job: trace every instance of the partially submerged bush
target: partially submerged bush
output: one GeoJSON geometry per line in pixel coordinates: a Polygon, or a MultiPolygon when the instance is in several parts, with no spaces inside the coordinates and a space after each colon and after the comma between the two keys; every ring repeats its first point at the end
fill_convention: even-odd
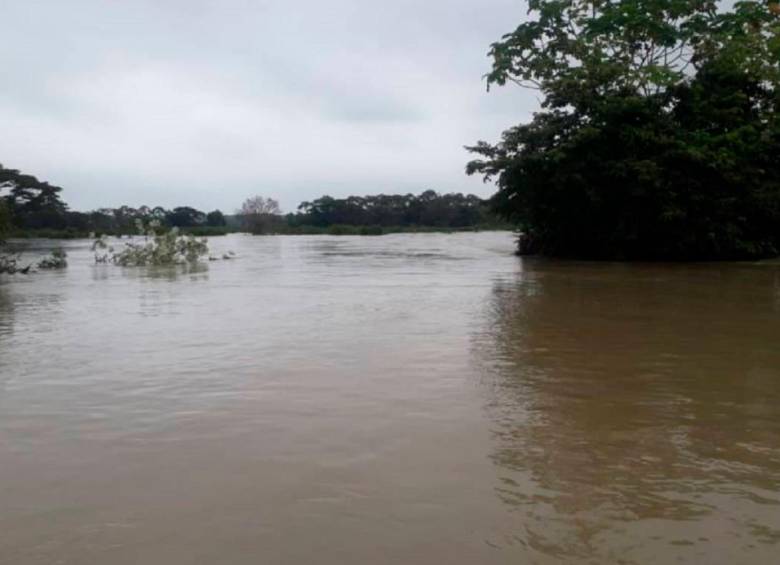
{"type": "Polygon", "coordinates": [[[19,267],[19,256],[15,254],[0,253],[0,274],[17,274],[15,273],[27,274],[33,265],[28,265],[25,267],[19,267]]]}
{"type": "Polygon", "coordinates": [[[67,267],[67,253],[62,249],[53,250],[50,255],[38,262],[37,267],[40,269],[50,270],[59,269],[63,269],[67,267]]]}
{"type": "MultiPolygon", "coordinates": [[[[20,258],[19,254],[5,253],[0,253],[0,274],[28,274],[34,265],[31,263],[25,266],[20,266],[20,258]]],[[[57,249],[37,263],[37,268],[42,270],[57,269],[63,269],[67,267],[67,255],[65,251],[61,249],[57,249]]]]}
{"type": "Polygon", "coordinates": [[[125,244],[125,248],[117,252],[109,245],[106,237],[102,236],[95,239],[92,248],[95,253],[96,263],[112,263],[122,266],[156,266],[192,264],[198,263],[201,258],[208,255],[208,246],[205,238],[199,239],[191,235],[181,235],[176,227],[166,231],[157,220],[146,224],[139,220],[136,224],[138,231],[144,238],[142,242],[130,242],[125,244]]]}
{"type": "MultiPolygon", "coordinates": [[[[221,259],[224,260],[230,260],[235,258],[236,254],[232,250],[225,253],[223,253],[221,259]]],[[[209,261],[216,261],[220,260],[220,257],[210,255],[208,258],[209,261]]]]}

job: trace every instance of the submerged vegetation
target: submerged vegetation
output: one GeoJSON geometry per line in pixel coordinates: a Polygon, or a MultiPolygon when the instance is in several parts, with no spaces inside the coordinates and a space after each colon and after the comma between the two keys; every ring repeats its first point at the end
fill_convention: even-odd
{"type": "Polygon", "coordinates": [[[137,224],[138,233],[144,238],[139,242],[131,241],[124,244],[124,248],[117,251],[109,244],[105,235],[96,238],[92,246],[96,263],[111,263],[122,266],[165,266],[170,265],[195,264],[208,255],[208,247],[206,239],[199,239],[192,235],[183,235],[179,233],[178,228],[164,228],[160,223],[153,221],[145,225],[140,219],[137,224]]]}
{"type": "Polygon", "coordinates": [[[731,5],[705,0],[628,0],[607,3],[595,0],[530,0],[531,18],[492,46],[493,67],[487,85],[514,83],[539,91],[543,106],[530,122],[508,129],[497,145],[481,142],[469,149],[480,157],[469,164],[466,172],[497,180],[498,191],[491,201],[496,211],[523,229],[522,251],[562,256],[629,259],[734,259],[767,257],[780,254],[780,89],[780,19],[776,3],[745,1],[731,5]]]}
{"type": "Polygon", "coordinates": [[[52,270],[63,269],[67,267],[67,253],[62,249],[55,249],[50,254],[50,255],[38,262],[37,267],[43,270],[52,270]]]}
{"type": "Polygon", "coordinates": [[[27,274],[33,265],[28,265],[24,267],[20,266],[18,254],[7,253],[0,253],[0,274],[17,274],[15,273],[27,274]]]}
{"type": "MultiPolygon", "coordinates": [[[[33,269],[33,263],[29,263],[22,267],[20,255],[16,253],[0,252],[0,274],[29,274],[33,269]]],[[[40,270],[57,270],[67,268],[67,253],[61,249],[56,249],[47,256],[40,260],[35,266],[40,270]]]]}

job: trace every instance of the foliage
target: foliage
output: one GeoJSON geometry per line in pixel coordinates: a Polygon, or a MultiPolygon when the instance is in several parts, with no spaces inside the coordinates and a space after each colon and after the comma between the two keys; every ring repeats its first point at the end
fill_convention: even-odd
{"type": "Polygon", "coordinates": [[[354,226],[339,224],[333,224],[328,227],[326,233],[329,235],[357,235],[358,228],[354,226]]]}
{"type": "Polygon", "coordinates": [[[271,198],[267,198],[260,196],[254,196],[245,200],[239,213],[241,215],[247,216],[268,214],[275,215],[281,214],[281,210],[278,201],[271,198]]]}
{"type": "Polygon", "coordinates": [[[2,199],[0,199],[0,245],[4,239],[10,231],[12,226],[11,221],[10,213],[7,206],[6,202],[2,199]]]}
{"type": "Polygon", "coordinates": [[[325,234],[330,235],[335,235],[339,236],[343,235],[376,236],[383,235],[385,232],[381,226],[359,226],[340,224],[334,224],[327,227],[324,231],[325,234]]]}
{"type": "Polygon", "coordinates": [[[191,235],[180,235],[177,227],[167,229],[162,227],[159,222],[151,222],[146,225],[140,220],[137,225],[139,234],[143,235],[143,240],[139,242],[132,241],[125,244],[125,248],[117,252],[108,242],[105,236],[97,237],[93,244],[96,263],[106,263],[110,262],[122,266],[159,266],[189,264],[195,264],[208,254],[208,246],[205,239],[198,239],[191,235]]]}
{"type": "Polygon", "coordinates": [[[528,7],[536,16],[492,46],[493,70],[488,76],[488,85],[512,82],[540,90],[543,108],[530,122],[507,130],[497,145],[481,142],[468,149],[482,157],[468,164],[467,172],[497,179],[498,191],[491,201],[495,210],[524,229],[524,248],[549,254],[611,258],[748,258],[777,254],[780,249],[780,124],[777,117],[780,47],[780,27],[777,16],[760,2],[737,2],[731,10],[718,10],[715,2],[692,0],[626,0],[609,4],[597,0],[532,0],[528,7]]]}
{"type": "Polygon", "coordinates": [[[34,237],[64,239],[83,238],[91,234],[126,236],[137,234],[137,223],[169,228],[178,227],[179,233],[200,236],[223,235],[241,230],[259,234],[310,234],[325,233],[333,226],[332,232],[369,235],[401,231],[424,231],[430,228],[439,231],[475,228],[507,228],[488,208],[485,201],[476,196],[457,193],[443,194],[428,189],[420,194],[357,196],[338,198],[326,196],[299,205],[297,212],[283,216],[277,200],[258,196],[247,199],[235,216],[225,216],[219,209],[206,213],[188,206],[179,206],[170,210],[162,207],[141,206],[137,208],[125,205],[115,208],[102,208],[88,212],[70,211],[59,199],[59,189],[13,170],[0,169],[1,187],[11,188],[15,197],[0,198],[0,239],[4,224],[11,230],[6,233],[11,237],[34,237]],[[28,204],[37,200],[38,212],[34,213],[28,204]],[[11,215],[11,205],[21,216],[11,215]],[[27,199],[29,194],[39,194],[35,198],[27,199]]]}
{"type": "Polygon", "coordinates": [[[491,219],[483,200],[474,195],[465,195],[458,193],[440,194],[432,190],[427,190],[418,195],[409,194],[401,195],[352,196],[340,199],[325,196],[311,202],[304,202],[299,206],[297,214],[288,216],[288,224],[293,225],[308,225],[325,227],[339,225],[372,227],[411,226],[428,226],[450,228],[473,226],[483,223],[489,223],[491,219]]]}
{"type": "MultiPolygon", "coordinates": [[[[4,238],[12,232],[13,226],[12,219],[34,226],[50,223],[61,226],[67,206],[58,198],[61,188],[52,186],[29,175],[25,175],[16,170],[7,169],[0,165],[0,189],[10,189],[10,194],[0,198],[0,245],[4,242],[4,238]]],[[[33,265],[19,266],[19,255],[2,252],[0,256],[0,274],[28,273],[33,265]]],[[[54,251],[50,256],[40,261],[37,266],[41,269],[58,269],[67,267],[66,254],[62,249],[54,251]]]]}
{"type": "Polygon", "coordinates": [[[38,262],[37,266],[39,269],[50,270],[55,270],[67,268],[67,253],[62,249],[53,250],[50,255],[38,262]]]}
{"type": "Polygon", "coordinates": [[[219,210],[215,210],[208,213],[206,217],[206,222],[207,226],[212,227],[223,227],[227,225],[226,219],[223,213],[219,210]]]}
{"type": "Polygon", "coordinates": [[[361,226],[359,229],[359,235],[369,236],[374,235],[383,235],[384,232],[382,226],[361,226]]]}
{"type": "Polygon", "coordinates": [[[19,264],[19,256],[16,254],[0,253],[0,274],[17,274],[15,273],[27,274],[33,265],[28,265],[22,268],[19,264]]]}
{"type": "Polygon", "coordinates": [[[271,198],[266,198],[259,195],[246,199],[241,208],[237,213],[241,219],[241,223],[243,228],[251,233],[258,234],[269,233],[274,225],[278,223],[281,214],[281,210],[278,202],[271,198]]]}
{"type": "Polygon", "coordinates": [[[52,227],[61,229],[66,226],[65,216],[67,207],[60,198],[61,188],[39,180],[33,176],[24,174],[14,169],[8,169],[0,165],[0,191],[9,190],[9,194],[1,198],[4,207],[10,215],[16,225],[27,228],[52,227]]]}
{"type": "Polygon", "coordinates": [[[175,208],[169,212],[166,213],[166,222],[168,226],[181,228],[190,227],[205,225],[207,217],[203,212],[190,207],[185,206],[175,208]]]}
{"type": "MultiPolygon", "coordinates": [[[[7,206],[4,200],[0,198],[0,249],[2,248],[5,238],[10,230],[11,226],[10,217],[7,206]]],[[[0,251],[0,274],[6,273],[11,274],[16,272],[17,260],[15,256],[0,251]]]]}

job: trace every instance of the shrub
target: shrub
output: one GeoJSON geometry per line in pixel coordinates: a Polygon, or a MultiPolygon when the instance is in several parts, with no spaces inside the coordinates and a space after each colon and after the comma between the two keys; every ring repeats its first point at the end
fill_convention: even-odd
{"type": "Polygon", "coordinates": [[[375,226],[364,226],[360,227],[358,231],[359,235],[366,236],[374,236],[383,235],[383,228],[380,226],[373,225],[375,226]]]}
{"type": "Polygon", "coordinates": [[[329,235],[357,235],[357,229],[355,226],[351,226],[339,224],[328,226],[327,233],[329,235]]]}
{"type": "Polygon", "coordinates": [[[67,253],[62,249],[53,250],[50,255],[38,262],[37,267],[40,269],[48,270],[63,269],[67,267],[67,253]]]}
{"type": "Polygon", "coordinates": [[[19,255],[4,253],[0,255],[0,274],[13,274],[18,273],[27,274],[31,268],[31,264],[25,267],[19,267],[19,255]]]}
{"type": "Polygon", "coordinates": [[[198,239],[191,235],[180,235],[178,228],[166,229],[162,228],[159,222],[155,221],[145,224],[140,219],[137,223],[138,232],[144,237],[142,242],[127,242],[124,249],[116,253],[104,236],[95,239],[92,249],[95,253],[95,259],[97,263],[106,263],[110,262],[122,266],[157,266],[191,264],[199,262],[201,258],[208,255],[208,247],[206,239],[198,239]]]}

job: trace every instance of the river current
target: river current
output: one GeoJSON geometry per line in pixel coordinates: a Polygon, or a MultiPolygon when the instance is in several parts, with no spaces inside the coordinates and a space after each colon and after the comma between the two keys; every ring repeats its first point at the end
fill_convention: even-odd
{"type": "MultiPolygon", "coordinates": [[[[232,249],[237,257],[191,269],[144,269],[95,264],[87,241],[67,241],[68,270],[0,278],[0,564],[332,564],[773,563],[780,552],[780,263],[626,264],[523,259],[514,256],[511,233],[403,234],[375,237],[257,237],[233,235],[209,241],[216,255],[232,249]]],[[[52,247],[54,241],[34,240],[15,244],[31,259],[52,247]]]]}

